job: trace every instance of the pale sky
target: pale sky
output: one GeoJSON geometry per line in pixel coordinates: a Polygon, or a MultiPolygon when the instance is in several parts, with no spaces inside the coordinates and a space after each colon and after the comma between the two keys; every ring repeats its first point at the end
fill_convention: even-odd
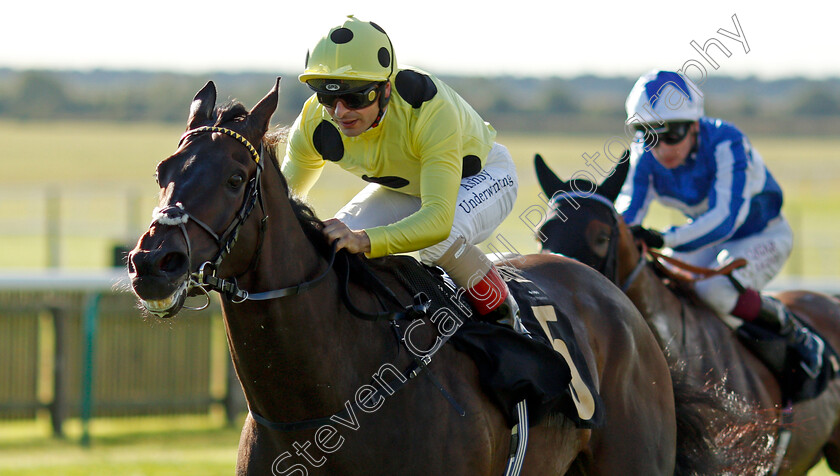
{"type": "Polygon", "coordinates": [[[819,78],[840,75],[840,37],[836,25],[840,4],[810,0],[782,3],[756,1],[656,2],[663,7],[628,0],[601,2],[526,1],[402,0],[393,1],[277,0],[232,0],[119,2],[94,0],[54,1],[17,0],[3,3],[0,30],[0,67],[66,69],[138,69],[201,73],[255,71],[297,74],[302,68],[307,49],[348,14],[378,23],[390,34],[399,63],[419,67],[437,74],[506,74],[532,76],[593,74],[637,76],[650,69],[679,69],[693,59],[703,65],[707,74],[772,78],[798,75],[819,78]],[[705,44],[717,70],[690,44],[693,40],[701,49],[705,44]],[[730,56],[708,41],[715,38],[728,50],[730,56]],[[722,30],[745,41],[729,38],[722,30]],[[740,34],[733,17],[740,23],[740,34]]]}

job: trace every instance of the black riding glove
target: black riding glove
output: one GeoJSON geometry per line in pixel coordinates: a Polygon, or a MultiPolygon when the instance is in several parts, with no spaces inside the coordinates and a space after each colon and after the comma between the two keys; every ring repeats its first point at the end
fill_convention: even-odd
{"type": "Polygon", "coordinates": [[[635,239],[643,241],[649,248],[660,249],[664,247],[664,238],[662,233],[658,231],[644,228],[640,225],[634,225],[630,227],[631,232],[635,239]]]}

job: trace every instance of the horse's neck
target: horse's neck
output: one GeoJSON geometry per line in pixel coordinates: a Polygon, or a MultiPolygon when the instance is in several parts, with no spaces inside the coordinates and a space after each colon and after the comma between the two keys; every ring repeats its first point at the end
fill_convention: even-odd
{"type": "MultiPolygon", "coordinates": [[[[343,399],[353,395],[356,387],[367,382],[357,371],[374,371],[373,364],[386,358],[384,354],[388,344],[382,327],[354,318],[345,308],[339,294],[339,279],[333,270],[325,279],[301,294],[264,301],[251,301],[240,304],[226,302],[224,308],[230,348],[238,374],[252,409],[271,419],[300,420],[331,413],[341,408],[343,399]]],[[[253,293],[284,288],[311,280],[326,270],[327,262],[308,240],[294,215],[288,201],[268,199],[269,224],[259,264],[254,271],[241,280],[241,287],[253,293]]],[[[371,298],[364,294],[353,298],[361,302],[371,298]]]]}
{"type": "MultiPolygon", "coordinates": [[[[649,266],[645,265],[626,292],[627,295],[648,323],[661,345],[666,345],[675,339],[682,338],[683,329],[678,319],[681,314],[683,304],[679,298],[669,289],[649,266]]],[[[634,263],[641,257],[636,254],[634,263]]]]}

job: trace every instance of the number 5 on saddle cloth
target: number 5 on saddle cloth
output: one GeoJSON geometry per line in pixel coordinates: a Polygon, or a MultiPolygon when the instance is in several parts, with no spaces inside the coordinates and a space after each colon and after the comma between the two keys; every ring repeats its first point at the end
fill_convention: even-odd
{"type": "Polygon", "coordinates": [[[522,322],[530,337],[518,333],[507,326],[471,319],[468,304],[450,282],[444,280],[442,270],[425,266],[408,256],[391,256],[381,260],[377,267],[386,267],[397,276],[413,295],[422,292],[430,298],[431,303],[426,314],[430,318],[437,313],[445,312],[457,322],[457,328],[448,340],[455,348],[469,355],[477,365],[482,388],[500,409],[511,427],[516,423],[516,404],[523,400],[527,401],[529,427],[537,424],[548,415],[560,412],[581,428],[594,428],[602,426],[604,419],[602,402],[575,337],[570,318],[555,306],[544,292],[532,282],[518,275],[514,268],[500,267],[501,273],[519,305],[522,322]]]}

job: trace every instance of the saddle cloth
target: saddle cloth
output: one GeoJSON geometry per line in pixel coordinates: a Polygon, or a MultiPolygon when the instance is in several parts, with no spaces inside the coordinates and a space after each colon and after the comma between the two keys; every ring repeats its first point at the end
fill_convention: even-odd
{"type": "Polygon", "coordinates": [[[482,389],[500,409],[511,427],[517,423],[515,407],[519,401],[527,400],[530,426],[534,426],[551,414],[562,414],[580,428],[594,428],[603,425],[603,405],[573,331],[569,316],[556,306],[536,284],[518,275],[518,270],[504,268],[502,274],[520,307],[521,318],[531,337],[517,333],[507,326],[475,320],[470,314],[469,306],[440,269],[427,267],[408,256],[393,256],[386,258],[389,269],[394,272],[413,294],[423,292],[432,300],[426,315],[432,316],[441,306],[459,315],[460,325],[449,341],[456,349],[469,355],[477,366],[482,389]]]}

